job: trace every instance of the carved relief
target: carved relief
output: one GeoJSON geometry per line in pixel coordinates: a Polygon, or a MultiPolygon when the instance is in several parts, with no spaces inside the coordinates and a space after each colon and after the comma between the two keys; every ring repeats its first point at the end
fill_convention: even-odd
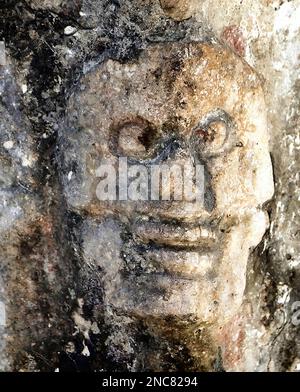
{"type": "Polygon", "coordinates": [[[261,207],[273,194],[272,168],[269,154],[265,105],[259,79],[252,69],[228,49],[217,45],[195,43],[153,45],[145,50],[136,61],[124,64],[109,59],[82,78],[80,89],[73,93],[69,101],[67,126],[63,137],[65,170],[63,180],[70,209],[88,215],[82,234],[83,258],[86,264],[96,267],[101,271],[102,277],[104,308],[113,310],[119,314],[146,320],[174,317],[178,320],[189,320],[214,329],[223,324],[236,314],[243,300],[249,251],[258,245],[268,225],[268,217],[261,207]],[[186,200],[176,201],[99,201],[96,196],[96,169],[102,159],[116,162],[119,156],[128,157],[129,162],[142,163],[147,167],[154,163],[167,164],[188,162],[192,165],[201,162],[205,171],[205,191],[203,204],[186,200]]]}

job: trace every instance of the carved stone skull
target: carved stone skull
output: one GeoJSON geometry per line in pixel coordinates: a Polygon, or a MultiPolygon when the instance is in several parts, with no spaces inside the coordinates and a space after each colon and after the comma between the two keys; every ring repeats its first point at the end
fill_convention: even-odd
{"type": "Polygon", "coordinates": [[[247,261],[251,250],[259,244],[268,225],[268,218],[262,207],[273,195],[272,167],[269,154],[265,103],[260,80],[252,68],[228,49],[216,43],[165,43],[151,46],[142,52],[136,60],[125,63],[108,60],[91,70],[83,77],[77,90],[73,92],[69,100],[66,125],[62,137],[65,171],[62,181],[67,197],[68,208],[86,216],[82,231],[83,259],[89,265],[97,266],[103,275],[104,305],[122,314],[146,318],[172,316],[178,318],[191,318],[208,325],[220,325],[230,319],[238,310],[243,300],[246,278],[247,261]],[[204,166],[205,178],[204,204],[187,200],[153,201],[101,201],[97,199],[96,190],[99,179],[95,173],[103,160],[117,161],[119,157],[127,157],[129,161],[141,163],[148,167],[152,164],[188,163],[192,165],[199,163],[204,166]]]}

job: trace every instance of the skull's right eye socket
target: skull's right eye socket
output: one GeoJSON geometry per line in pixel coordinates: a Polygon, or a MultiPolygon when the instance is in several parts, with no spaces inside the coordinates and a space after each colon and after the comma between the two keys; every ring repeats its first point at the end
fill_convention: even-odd
{"type": "Polygon", "coordinates": [[[134,159],[143,160],[147,159],[150,157],[154,150],[155,143],[157,139],[157,134],[153,126],[146,121],[141,119],[134,121],[125,121],[124,123],[120,124],[113,130],[112,135],[111,147],[112,147],[114,153],[119,156],[126,157],[134,159]]]}
{"type": "Polygon", "coordinates": [[[225,111],[218,109],[206,116],[193,131],[192,142],[195,149],[201,157],[206,158],[217,157],[229,151],[233,148],[236,137],[236,127],[230,116],[225,111]]]}
{"type": "Polygon", "coordinates": [[[207,155],[212,155],[217,154],[223,151],[224,147],[226,146],[226,142],[228,135],[228,129],[226,124],[223,121],[217,120],[213,121],[206,125],[198,127],[194,132],[194,136],[195,140],[199,146],[200,150],[207,155]]]}

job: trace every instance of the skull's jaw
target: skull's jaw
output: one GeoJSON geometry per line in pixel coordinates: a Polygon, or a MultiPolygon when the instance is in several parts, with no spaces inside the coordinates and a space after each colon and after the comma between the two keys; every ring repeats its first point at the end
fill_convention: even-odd
{"type": "Polygon", "coordinates": [[[156,248],[151,246],[138,253],[133,248],[127,248],[127,254],[122,250],[126,268],[121,268],[113,280],[105,280],[105,301],[107,306],[115,309],[121,313],[147,319],[153,317],[163,318],[170,317],[181,319],[191,318],[201,323],[221,325],[226,322],[237,313],[242,303],[246,282],[247,263],[251,249],[260,242],[267,226],[267,221],[263,212],[257,212],[241,220],[237,226],[231,227],[230,232],[224,234],[217,247],[203,249],[171,249],[167,247],[156,248]]]}

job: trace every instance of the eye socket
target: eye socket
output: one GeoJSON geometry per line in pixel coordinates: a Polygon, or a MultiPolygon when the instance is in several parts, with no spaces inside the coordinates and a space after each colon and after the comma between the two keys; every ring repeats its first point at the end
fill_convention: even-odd
{"type": "Polygon", "coordinates": [[[218,151],[222,148],[227,137],[227,127],[225,123],[221,121],[214,121],[206,125],[200,127],[195,130],[195,138],[198,138],[198,143],[202,145],[207,152],[213,153],[218,151]]]}
{"type": "Polygon", "coordinates": [[[201,156],[206,157],[211,157],[216,156],[226,151],[230,148],[235,134],[233,125],[227,114],[223,112],[215,114],[209,116],[196,127],[193,132],[193,138],[192,136],[193,143],[196,148],[201,156]]]}
{"type": "Polygon", "coordinates": [[[114,153],[120,156],[136,159],[147,159],[153,152],[154,146],[157,139],[157,133],[154,127],[147,121],[140,118],[132,120],[127,120],[123,121],[113,128],[112,136],[110,145],[114,153]]]}
{"type": "Polygon", "coordinates": [[[134,155],[138,155],[145,154],[147,150],[147,143],[144,143],[145,131],[138,126],[134,125],[128,125],[119,130],[118,145],[119,151],[124,154],[134,155]]]}

